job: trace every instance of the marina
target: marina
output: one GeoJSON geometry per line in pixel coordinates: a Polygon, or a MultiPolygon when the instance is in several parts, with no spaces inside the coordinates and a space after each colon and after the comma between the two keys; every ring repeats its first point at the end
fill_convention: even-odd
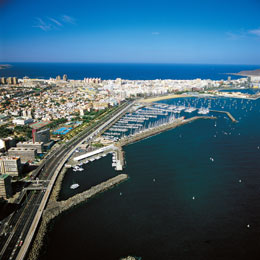
{"type": "MultiPolygon", "coordinates": [[[[125,219],[134,212],[137,218],[126,225],[120,220],[120,226],[124,229],[115,231],[119,237],[126,232],[134,237],[138,237],[138,231],[134,227],[140,225],[148,230],[152,228],[157,237],[169,236],[181,246],[179,241],[184,241],[181,232],[186,229],[173,212],[182,210],[185,204],[196,217],[189,225],[189,229],[193,229],[195,225],[202,230],[204,225],[211,226],[211,220],[222,214],[223,218],[228,218],[224,222],[225,227],[232,229],[232,233],[236,233],[238,228],[255,230],[253,217],[245,224],[232,214],[225,217],[230,206],[239,204],[238,199],[234,200],[227,195],[231,186],[233,195],[243,200],[244,186],[247,181],[252,185],[251,178],[243,169],[243,163],[256,162],[256,158],[251,151],[254,149],[259,152],[259,145],[246,132],[244,126],[250,127],[249,114],[253,113],[251,118],[257,115],[260,111],[257,101],[222,98],[217,99],[203,98],[189,98],[188,100],[180,99],[163,101],[147,106],[139,108],[142,112],[132,111],[123,116],[100,136],[125,151],[121,153],[128,165],[122,169],[132,180],[128,184],[116,188],[100,199],[98,205],[91,204],[96,210],[90,208],[80,207],[74,210],[71,215],[81,213],[91,224],[83,224],[88,228],[88,232],[93,236],[106,215],[105,229],[112,232],[111,225],[117,226],[114,221],[114,211],[121,218],[125,219]],[[155,210],[151,210],[158,220],[158,226],[152,219],[148,221],[143,208],[147,210],[156,202],[155,210]],[[209,217],[205,217],[200,208],[210,208],[209,217]],[[170,218],[175,219],[173,224],[164,224],[165,220],[170,213],[170,218]],[[235,161],[238,165],[235,172],[229,165],[235,161]],[[201,108],[208,108],[209,112],[205,114],[198,113],[201,108]],[[207,220],[203,225],[197,218],[203,217],[207,220]],[[222,205],[223,201],[228,204],[221,207],[214,207],[211,205],[222,205]],[[182,196],[181,201],[176,198],[176,192],[182,196]],[[112,208],[111,214],[104,209],[105,207],[112,208]],[[230,224],[230,219],[235,222],[234,229],[230,224]],[[200,162],[200,172],[195,166],[200,162]],[[129,203],[136,206],[136,210],[129,206],[129,203]],[[250,154],[250,158],[244,156],[243,153],[250,154]],[[171,202],[175,205],[174,210],[171,209],[171,202]],[[90,221],[94,217],[96,226],[90,221]],[[115,131],[119,129],[126,129],[127,131],[115,131]],[[176,240],[177,233],[180,238],[176,240]],[[176,236],[171,236],[173,231],[176,236]],[[242,144],[246,144],[247,150],[242,144]],[[165,133],[159,135],[160,131],[165,133]],[[188,158],[186,148],[189,152],[188,158]],[[160,196],[164,198],[163,203],[160,196]],[[139,183],[143,184],[139,187],[139,183]]],[[[80,184],[80,188],[70,191],[76,194],[83,191],[84,179],[88,180],[92,176],[107,173],[113,174],[114,169],[118,154],[111,151],[106,154],[99,153],[76,162],[77,167],[83,167],[85,171],[75,171],[71,168],[64,184],[71,185],[73,179],[80,184]]],[[[58,230],[65,235],[67,231],[61,228],[71,218],[62,216],[62,220],[56,220],[55,231],[51,232],[50,236],[54,237],[58,230]]],[[[166,259],[172,247],[170,244],[167,248],[167,255],[158,249],[155,259],[162,256],[166,259]]],[[[151,258],[150,251],[143,248],[139,255],[143,257],[151,258]]],[[[93,259],[100,259],[101,255],[92,251],[87,253],[93,259]]],[[[128,245],[122,247],[120,255],[124,255],[130,250],[128,245]]],[[[86,239],[93,247],[98,240],[86,239]]],[[[187,213],[179,213],[187,224],[187,213]]],[[[109,259],[117,259],[114,253],[109,253],[109,259]]],[[[75,157],[82,156],[83,151],[76,153],[75,157]]],[[[222,250],[226,246],[218,240],[222,247],[217,250],[222,250]]],[[[130,241],[131,247],[137,247],[136,243],[130,241]]],[[[197,239],[198,235],[193,234],[191,239],[197,239]]],[[[255,135],[259,128],[252,128],[255,135]]],[[[215,233],[220,229],[217,220],[217,226],[215,233]]],[[[69,192],[64,188],[62,192],[65,194],[69,192]]],[[[113,243],[119,243],[114,236],[113,243]]],[[[114,248],[112,243],[108,243],[110,247],[114,248]]],[[[176,252],[178,246],[173,248],[176,252]]],[[[236,241],[240,239],[238,234],[236,241]]],[[[73,245],[76,251],[77,246],[73,245]]]]}

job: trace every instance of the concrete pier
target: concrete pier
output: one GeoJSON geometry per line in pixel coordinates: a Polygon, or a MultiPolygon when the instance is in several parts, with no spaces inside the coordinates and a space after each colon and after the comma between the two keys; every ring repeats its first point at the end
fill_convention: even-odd
{"type": "Polygon", "coordinates": [[[115,160],[113,163],[115,170],[119,171],[123,170],[124,162],[123,151],[121,146],[112,144],[112,145],[102,147],[102,148],[89,152],[82,154],[79,156],[72,158],[71,159],[68,164],[68,168],[76,165],[80,163],[88,163],[89,161],[93,161],[100,158],[105,156],[110,153],[114,154],[115,160]]]}
{"type": "Polygon", "coordinates": [[[231,114],[230,112],[225,111],[211,110],[209,111],[219,113],[226,114],[232,121],[233,122],[238,122],[231,114]]]}

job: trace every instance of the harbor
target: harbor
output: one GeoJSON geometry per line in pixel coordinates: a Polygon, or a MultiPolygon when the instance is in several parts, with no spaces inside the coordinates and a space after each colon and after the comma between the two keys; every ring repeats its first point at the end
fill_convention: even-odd
{"type": "MultiPolygon", "coordinates": [[[[127,111],[118,118],[112,122],[98,134],[95,139],[101,143],[103,147],[97,149],[93,148],[87,143],[81,145],[72,155],[66,165],[67,169],[72,167],[74,172],[83,171],[83,166],[96,160],[98,160],[110,154],[112,155],[112,167],[114,167],[116,171],[122,171],[125,165],[124,153],[122,147],[135,142],[142,140],[146,138],[174,128],[200,119],[206,119],[217,120],[216,114],[225,115],[233,122],[238,122],[230,112],[226,111],[212,109],[214,100],[208,98],[200,99],[188,98],[190,99],[177,99],[173,104],[169,105],[165,103],[153,103],[144,105],[138,102],[133,105],[127,113],[127,111]]],[[[225,102],[221,107],[221,108],[225,108],[225,102]]],[[[77,188],[75,185],[71,188],[77,188]]]]}
{"type": "MultiPolygon", "coordinates": [[[[240,250],[236,245],[245,243],[250,250],[256,247],[255,240],[259,231],[258,224],[258,215],[259,207],[251,202],[258,200],[259,166],[259,143],[256,138],[259,134],[259,124],[255,124],[255,119],[259,114],[259,101],[254,101],[222,98],[214,100],[188,100],[192,108],[197,102],[196,111],[189,113],[182,110],[179,117],[185,116],[184,120],[197,116],[214,116],[218,119],[199,119],[156,135],[132,142],[123,146],[127,163],[123,170],[130,178],[128,182],[106,193],[96,201],[90,201],[88,205],[82,205],[72,210],[70,214],[65,214],[55,220],[54,228],[49,233],[48,252],[40,260],[46,260],[50,255],[59,257],[55,250],[64,248],[67,255],[71,250],[69,245],[80,259],[79,249],[88,243],[88,250],[84,253],[88,258],[96,260],[101,259],[105,254],[96,249],[101,247],[109,260],[118,259],[122,256],[132,255],[139,256],[143,259],[168,259],[169,255],[177,259],[182,255],[188,259],[191,251],[203,252],[203,256],[209,255],[212,259],[221,252],[232,259],[232,255],[227,253],[232,249],[236,259],[243,259],[239,255],[245,256],[244,248],[240,250]],[[229,112],[239,122],[233,123],[226,113],[211,112],[212,110],[229,112]],[[199,107],[209,108],[210,112],[206,115],[197,114],[199,107]],[[158,239],[162,240],[165,244],[164,250],[158,247],[158,239]],[[100,246],[100,235],[108,242],[100,246]],[[67,236],[77,239],[77,243],[72,243],[67,236]],[[236,240],[235,245],[228,242],[236,240]],[[155,248],[155,252],[151,253],[151,248],[155,248]],[[123,236],[125,242],[120,244],[123,236]],[[146,241],[151,242],[146,247],[146,241]],[[248,242],[244,242],[245,236],[248,242]],[[143,244],[140,248],[140,240],[143,244]],[[138,250],[132,251],[133,247],[138,250]],[[181,251],[184,247],[186,252],[181,251]],[[106,251],[108,247],[112,250],[106,251]]],[[[70,171],[67,183],[73,179],[82,186],[84,181],[79,177],[84,175],[86,183],[92,175],[99,175],[106,171],[110,175],[114,170],[111,166],[112,154],[92,162],[86,165],[86,173],[70,171]]],[[[174,100],[158,104],[171,106],[178,105],[188,107],[188,102],[174,100]]]]}
{"type": "MultiPolygon", "coordinates": [[[[88,176],[90,170],[88,166],[96,163],[104,157],[111,156],[112,161],[111,164],[115,170],[126,172],[129,165],[125,168],[126,163],[123,148],[128,150],[128,144],[133,144],[146,139],[151,136],[157,135],[160,133],[182,126],[195,121],[201,122],[205,119],[214,121],[213,129],[219,128],[216,122],[220,119],[220,124],[229,122],[224,119],[228,119],[232,122],[238,122],[230,112],[219,109],[224,109],[228,106],[233,109],[239,109],[236,107],[241,107],[246,111],[254,108],[252,104],[250,108],[250,101],[246,101],[245,103],[236,101],[231,103],[227,100],[215,100],[206,98],[202,99],[197,99],[191,98],[189,99],[176,99],[170,103],[154,103],[147,105],[136,103],[131,107],[129,111],[125,113],[91,141],[99,141],[104,147],[94,149],[86,143],[81,145],[71,156],[69,160],[66,164],[67,168],[70,168],[70,175],[75,177],[80,174],[88,176]],[[86,171],[85,165],[88,167],[86,171]]],[[[54,212],[59,212],[60,206],[65,205],[63,201],[69,201],[73,204],[75,201],[70,199],[79,197],[83,198],[85,196],[80,196],[86,191],[82,191],[81,182],[76,181],[76,185],[74,195],[64,200],[60,200],[50,204],[49,209],[54,212]]],[[[217,158],[210,156],[209,158],[212,164],[217,158]]],[[[158,177],[151,179],[156,183],[158,177]]],[[[69,187],[75,187],[73,182],[69,187]]],[[[63,185],[62,178],[59,185],[63,185]]],[[[224,134],[231,134],[224,131],[224,134]]],[[[178,137],[182,139],[182,134],[178,137]]],[[[192,196],[194,201],[196,196],[192,196]]],[[[212,125],[210,122],[206,125],[212,125]]],[[[218,137],[220,133],[216,132],[218,137]]],[[[55,194],[58,196],[59,192],[55,194]]],[[[120,191],[120,196],[122,195],[120,191]]]]}

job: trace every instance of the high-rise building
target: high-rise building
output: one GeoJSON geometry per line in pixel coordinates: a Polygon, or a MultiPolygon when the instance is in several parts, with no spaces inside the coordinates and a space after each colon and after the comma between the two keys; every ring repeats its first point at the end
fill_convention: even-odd
{"type": "Polygon", "coordinates": [[[33,141],[34,143],[37,142],[43,142],[45,144],[50,142],[50,129],[38,130],[37,132],[37,129],[33,129],[32,132],[33,141]]]}
{"type": "Polygon", "coordinates": [[[0,176],[0,197],[3,197],[5,199],[12,197],[12,193],[11,178],[9,175],[5,174],[1,175],[0,176]]]}
{"type": "Polygon", "coordinates": [[[12,81],[13,79],[13,84],[17,85],[18,84],[18,80],[17,77],[13,77],[12,81]]]}
{"type": "Polygon", "coordinates": [[[64,74],[63,77],[63,81],[67,81],[67,79],[68,79],[66,74],[64,74]]]}
{"type": "Polygon", "coordinates": [[[7,80],[8,85],[9,84],[13,84],[13,78],[12,77],[8,77],[7,80]]]}
{"type": "Polygon", "coordinates": [[[61,80],[61,78],[59,74],[57,77],[56,75],[56,80],[59,81],[61,80]]]}
{"type": "Polygon", "coordinates": [[[4,77],[2,77],[1,80],[1,84],[7,84],[7,79],[4,77]]]}
{"type": "Polygon", "coordinates": [[[0,173],[3,174],[7,174],[11,176],[15,177],[19,176],[22,170],[22,168],[21,161],[19,157],[11,157],[3,156],[5,157],[0,157],[0,173]]]}
{"type": "Polygon", "coordinates": [[[25,110],[22,111],[22,116],[25,117],[27,117],[27,111],[25,110]]]}

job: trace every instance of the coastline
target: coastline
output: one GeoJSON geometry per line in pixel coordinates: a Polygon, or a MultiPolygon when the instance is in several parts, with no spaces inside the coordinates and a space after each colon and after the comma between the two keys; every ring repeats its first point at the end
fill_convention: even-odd
{"type": "Polygon", "coordinates": [[[191,97],[191,95],[187,95],[183,96],[185,95],[175,94],[172,94],[168,95],[156,97],[153,97],[145,99],[138,100],[140,101],[138,102],[145,103],[150,103],[162,100],[172,99],[179,98],[184,98],[191,97]]]}

